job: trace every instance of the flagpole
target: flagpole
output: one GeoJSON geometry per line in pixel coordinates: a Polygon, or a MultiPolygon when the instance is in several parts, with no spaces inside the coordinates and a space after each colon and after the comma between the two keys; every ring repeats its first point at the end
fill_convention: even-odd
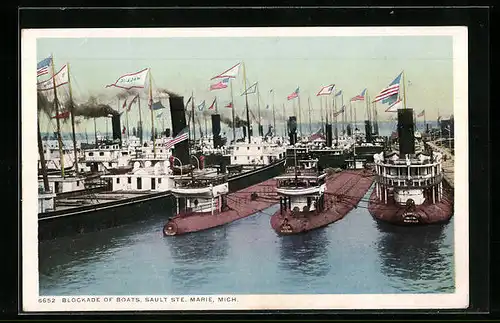
{"type": "Polygon", "coordinates": [[[308,96],[308,100],[309,116],[309,131],[311,135],[312,133],[312,129],[311,114],[311,107],[310,96],[308,96]]]}
{"type": "Polygon", "coordinates": [[[259,136],[263,136],[263,132],[261,135],[261,122],[260,105],[259,90],[258,83],[256,83],[256,87],[258,108],[258,134],[259,136]]]}
{"type": "Polygon", "coordinates": [[[284,136],[283,141],[284,139],[285,137],[286,139],[287,129],[288,131],[287,126],[287,121],[285,111],[285,103],[283,103],[282,106],[283,113],[284,127],[284,136]]]}
{"type": "Polygon", "coordinates": [[[156,136],[154,124],[153,104],[152,87],[151,72],[151,68],[149,68],[149,74],[148,72],[149,78],[149,105],[151,117],[152,134],[153,144],[153,155],[156,160],[156,144],[155,146],[156,141],[155,138],[156,136]]]}
{"type": "Polygon", "coordinates": [[[60,159],[61,171],[61,175],[64,179],[65,176],[64,171],[64,165],[63,146],[62,139],[60,131],[59,108],[55,78],[54,62],[54,58],[53,54],[51,54],[51,58],[52,62],[51,66],[52,74],[52,79],[54,94],[54,102],[56,115],[56,119],[57,133],[59,149],[60,159]]]}
{"type": "Polygon", "coordinates": [[[142,121],[142,117],[140,101],[140,95],[138,93],[138,101],[139,119],[139,127],[138,132],[140,132],[140,141],[141,147],[143,143],[143,132],[142,121]],[[139,130],[140,128],[140,131],[139,130]]]}
{"type": "MultiPolygon", "coordinates": [[[[245,94],[245,99],[246,111],[248,130],[247,128],[248,138],[248,143],[251,143],[250,127],[251,127],[250,123],[249,112],[248,102],[247,93],[246,88],[247,90],[246,79],[246,70],[244,62],[242,62],[243,69],[243,73],[245,94]]],[[[233,111],[234,109],[234,102],[233,104],[233,111]]],[[[260,125],[260,121],[259,119],[259,123],[260,125]]]]}
{"type": "Polygon", "coordinates": [[[276,129],[276,124],[275,107],[275,94],[274,90],[272,90],[273,94],[273,103],[272,101],[273,107],[273,131],[275,136],[277,136],[276,129]]]}
{"type": "Polygon", "coordinates": [[[195,128],[195,118],[194,101],[194,91],[192,91],[192,98],[191,102],[192,114],[191,112],[192,116],[193,132],[193,144],[194,146],[196,141],[195,128]]]}
{"type": "Polygon", "coordinates": [[[233,144],[236,144],[235,124],[235,111],[233,93],[233,88],[232,84],[233,80],[231,79],[230,78],[230,83],[231,101],[232,117],[232,121],[233,139],[233,144]]]}
{"type": "Polygon", "coordinates": [[[338,146],[338,116],[337,111],[336,98],[336,94],[333,99],[333,112],[335,120],[335,132],[336,142],[336,146],[338,146]]]}
{"type": "Polygon", "coordinates": [[[75,162],[74,160],[76,173],[77,175],[79,171],[78,166],[78,159],[76,143],[75,125],[74,118],[75,120],[74,111],[74,106],[72,94],[72,90],[70,76],[70,68],[69,63],[67,63],[68,75],[68,87],[69,91],[70,109],[71,120],[72,128],[73,142],[74,154],[75,162]]]}
{"type": "MultiPolygon", "coordinates": [[[[37,136],[38,150],[40,158],[40,162],[41,166],[43,180],[44,186],[44,192],[49,192],[50,190],[47,173],[46,164],[45,158],[43,150],[43,146],[40,129],[40,114],[38,111],[37,130],[37,136]]],[[[38,169],[37,171],[37,176],[38,174],[38,169]]]]}
{"type": "MultiPolygon", "coordinates": [[[[324,126],[323,121],[324,121],[323,116],[323,111],[322,98],[320,95],[319,99],[320,103],[320,120],[321,128],[323,129],[324,126]]],[[[326,133],[326,125],[325,127],[325,135],[326,133]]]]}
{"type": "Polygon", "coordinates": [[[297,96],[298,102],[299,121],[299,130],[301,137],[303,136],[302,127],[302,115],[300,101],[300,90],[297,96]]]}
{"type": "Polygon", "coordinates": [[[342,90],[341,99],[341,108],[343,112],[342,113],[342,118],[341,116],[342,124],[342,133],[345,134],[345,120],[346,115],[344,105],[343,96],[343,92],[342,90]]]}
{"type": "Polygon", "coordinates": [[[217,98],[215,95],[215,112],[217,115],[218,111],[218,105],[217,98]]]}

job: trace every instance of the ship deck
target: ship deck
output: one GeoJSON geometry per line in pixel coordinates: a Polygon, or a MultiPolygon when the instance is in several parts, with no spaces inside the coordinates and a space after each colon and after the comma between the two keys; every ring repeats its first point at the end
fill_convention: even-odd
{"type": "Polygon", "coordinates": [[[157,191],[109,191],[107,192],[91,193],[87,193],[80,195],[61,198],[56,198],[55,202],[57,211],[61,211],[83,206],[100,205],[107,202],[113,202],[142,197],[150,195],[160,193],[157,191]]]}
{"type": "Polygon", "coordinates": [[[454,188],[454,156],[451,152],[450,149],[444,147],[440,147],[434,143],[432,142],[426,142],[427,145],[432,149],[443,154],[443,156],[446,156],[446,160],[442,162],[443,176],[445,181],[449,184],[451,188],[454,188]]]}

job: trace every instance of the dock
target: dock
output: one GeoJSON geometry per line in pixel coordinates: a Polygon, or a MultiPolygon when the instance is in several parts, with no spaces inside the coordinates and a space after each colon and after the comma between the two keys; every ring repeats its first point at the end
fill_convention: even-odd
{"type": "Polygon", "coordinates": [[[442,147],[433,142],[426,142],[425,144],[427,145],[434,151],[441,153],[446,160],[444,160],[442,164],[444,180],[449,184],[451,188],[454,188],[454,155],[452,154],[450,149],[446,147],[442,147]]]}

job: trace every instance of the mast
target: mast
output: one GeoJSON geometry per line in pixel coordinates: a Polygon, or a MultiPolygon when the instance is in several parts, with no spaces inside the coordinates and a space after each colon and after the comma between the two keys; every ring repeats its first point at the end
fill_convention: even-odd
{"type": "Polygon", "coordinates": [[[284,138],[286,138],[287,128],[287,123],[285,111],[285,103],[283,103],[282,106],[283,113],[284,127],[284,138]]]}
{"type": "Polygon", "coordinates": [[[235,109],[234,105],[233,92],[232,79],[230,79],[230,83],[231,101],[232,119],[233,140],[233,143],[236,144],[236,140],[235,123],[235,109]]]}
{"type": "Polygon", "coordinates": [[[194,91],[192,91],[191,109],[192,110],[191,112],[193,128],[193,143],[194,145],[196,140],[195,129],[195,118],[194,101],[194,91]]]}
{"type": "Polygon", "coordinates": [[[258,110],[258,134],[260,137],[261,121],[260,106],[259,89],[258,82],[256,85],[257,96],[258,110]]]}
{"type": "Polygon", "coordinates": [[[76,175],[79,171],[78,166],[78,159],[76,143],[75,125],[74,118],[75,120],[74,111],[74,104],[73,102],[72,91],[70,73],[70,67],[69,63],[67,63],[68,75],[68,85],[69,91],[70,109],[71,120],[72,130],[73,141],[74,155],[74,160],[76,175]]]}
{"type": "Polygon", "coordinates": [[[140,129],[140,144],[142,147],[143,143],[143,132],[142,121],[142,117],[140,101],[140,95],[138,95],[138,101],[139,119],[139,126],[140,128],[138,130],[140,129]]]}
{"type": "Polygon", "coordinates": [[[207,139],[208,135],[207,121],[207,117],[205,114],[204,116],[205,132],[205,136],[207,139]]]}
{"type": "Polygon", "coordinates": [[[149,68],[148,79],[149,77],[149,106],[151,117],[152,136],[153,142],[153,157],[156,158],[156,144],[155,146],[156,139],[155,141],[156,133],[154,123],[153,104],[152,87],[151,68],[149,68]]]}
{"type": "Polygon", "coordinates": [[[308,98],[309,117],[309,133],[312,134],[312,130],[311,115],[311,108],[310,95],[308,98]]]}
{"type": "MultiPolygon", "coordinates": [[[[248,129],[247,134],[248,132],[248,143],[251,143],[250,126],[251,126],[250,122],[249,113],[248,100],[247,93],[246,88],[247,90],[246,77],[246,70],[244,62],[242,62],[243,68],[243,72],[245,95],[245,99],[246,113],[248,129]]],[[[259,123],[260,125],[260,121],[259,119],[259,123]]]]}
{"type": "Polygon", "coordinates": [[[43,150],[43,146],[41,136],[40,127],[39,122],[40,124],[40,116],[38,113],[37,128],[37,134],[38,148],[40,159],[42,174],[43,177],[44,191],[47,192],[50,190],[49,185],[48,178],[45,161],[45,158],[43,150]]]}
{"type": "Polygon", "coordinates": [[[275,95],[274,90],[272,90],[273,96],[272,102],[273,108],[273,131],[275,136],[277,135],[276,130],[276,123],[275,106],[275,95]]]}
{"type": "Polygon", "coordinates": [[[319,97],[320,103],[320,118],[321,126],[322,130],[324,127],[325,131],[325,135],[326,133],[326,125],[324,126],[323,109],[322,101],[322,97],[321,96],[319,97]]]}
{"type": "Polygon", "coordinates": [[[129,121],[129,111],[128,107],[125,107],[126,111],[125,110],[126,116],[126,121],[127,135],[128,145],[130,145],[130,138],[129,121]]]}
{"type": "Polygon", "coordinates": [[[333,99],[333,112],[335,120],[335,128],[336,146],[338,146],[338,115],[336,109],[337,111],[336,100],[336,94],[333,99]]]}
{"type": "Polygon", "coordinates": [[[54,101],[56,116],[57,133],[59,148],[60,159],[61,171],[61,175],[64,179],[65,176],[64,171],[64,163],[63,146],[62,139],[60,131],[59,108],[55,78],[54,61],[54,57],[55,56],[51,55],[52,59],[51,70],[52,68],[52,79],[54,94],[54,101]]]}
{"type": "Polygon", "coordinates": [[[298,101],[298,105],[299,119],[299,131],[302,137],[303,134],[302,131],[302,115],[300,101],[300,95],[299,92],[297,97],[298,101]]]}
{"type": "Polygon", "coordinates": [[[97,137],[96,122],[96,118],[94,117],[93,119],[94,123],[94,127],[95,143],[95,147],[96,149],[98,144],[97,139],[98,141],[97,137]]]}
{"type": "Polygon", "coordinates": [[[342,91],[341,98],[341,108],[343,112],[342,113],[341,119],[342,121],[342,132],[344,135],[345,131],[345,122],[346,116],[344,104],[343,97],[343,93],[342,91]]]}

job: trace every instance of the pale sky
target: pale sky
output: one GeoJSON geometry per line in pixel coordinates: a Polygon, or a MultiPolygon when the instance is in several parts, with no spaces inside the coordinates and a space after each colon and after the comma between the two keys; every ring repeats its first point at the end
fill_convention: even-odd
{"type": "MultiPolygon", "coordinates": [[[[41,60],[53,53],[56,69],[69,62],[74,99],[83,102],[91,95],[103,96],[103,101],[119,111],[115,95],[122,90],[104,87],[124,74],[136,72],[145,68],[151,68],[154,94],[156,89],[164,88],[183,95],[186,102],[193,90],[196,105],[205,100],[207,108],[217,94],[220,113],[230,116],[230,110],[222,106],[230,101],[230,89],[209,91],[210,79],[239,62],[244,62],[249,86],[254,82],[259,81],[261,115],[265,118],[272,115],[272,109],[265,111],[266,104],[272,105],[272,98],[268,91],[274,88],[277,122],[281,121],[283,103],[288,117],[293,114],[292,102],[285,98],[299,86],[304,124],[308,119],[308,96],[311,100],[313,121],[319,120],[319,100],[316,94],[322,86],[334,83],[337,90],[343,89],[345,104],[366,87],[372,99],[404,69],[406,80],[412,85],[406,86],[407,106],[415,109],[417,113],[425,109],[427,120],[436,120],[438,113],[445,116],[453,114],[453,57],[451,36],[398,36],[344,37],[335,36],[331,37],[287,37],[179,38],[42,38],[37,40],[37,61],[41,60]]],[[[242,69],[234,83],[234,102],[237,115],[244,116],[243,73],[242,69]]],[[[146,130],[150,128],[150,113],[147,107],[147,92],[144,91],[141,107],[146,130]]],[[[377,104],[379,120],[387,120],[395,114],[384,112],[386,105],[377,104]]],[[[356,103],[358,121],[365,118],[365,103],[356,103]]],[[[78,127],[80,131],[93,131],[93,122],[85,121],[78,127]]],[[[134,106],[129,116],[130,129],[139,118],[134,106]]],[[[256,115],[257,98],[255,94],[248,96],[250,105],[256,115]]],[[[98,128],[105,131],[105,120],[98,120],[98,128]]],[[[44,119],[41,130],[46,131],[49,126],[44,119]]],[[[165,125],[170,124],[170,118],[168,114],[165,125]]],[[[167,100],[162,101],[168,107],[167,100]]]]}

